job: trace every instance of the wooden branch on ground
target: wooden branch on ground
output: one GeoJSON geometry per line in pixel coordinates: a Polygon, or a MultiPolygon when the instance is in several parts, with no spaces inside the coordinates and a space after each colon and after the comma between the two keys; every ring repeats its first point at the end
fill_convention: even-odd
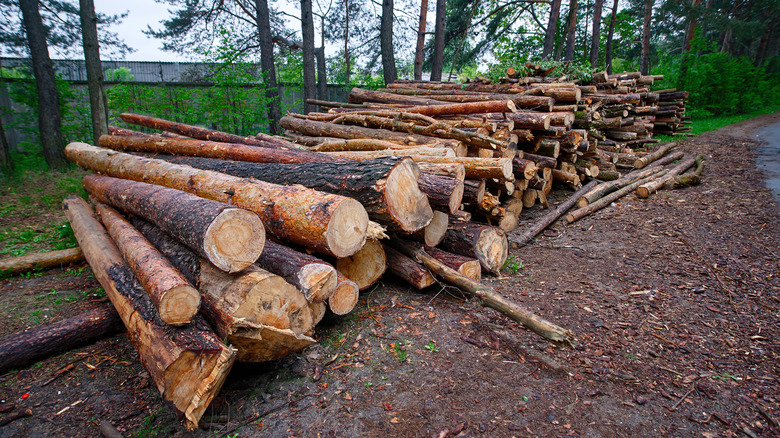
{"type": "Polygon", "coordinates": [[[668,181],[673,180],[684,172],[689,168],[695,165],[697,161],[701,161],[705,158],[701,155],[696,157],[690,157],[684,160],[679,164],[672,168],[663,178],[659,178],[648,182],[636,188],[637,194],[640,198],[648,198],[653,193],[657,191],[665,185],[668,181]]]}
{"type": "Polygon", "coordinates": [[[7,275],[13,275],[39,269],[45,269],[63,266],[83,261],[84,258],[80,248],[69,248],[69,249],[47,252],[26,254],[22,256],[8,258],[0,260],[0,273],[7,275]]]}
{"type": "Polygon", "coordinates": [[[653,152],[638,159],[634,163],[634,167],[638,169],[642,168],[664,156],[668,152],[678,144],[674,143],[667,143],[660,146],[653,152]]]}
{"type": "Polygon", "coordinates": [[[660,171],[642,179],[636,181],[591,203],[586,206],[574,211],[566,216],[567,221],[571,223],[581,218],[591,214],[609,205],[616,200],[630,193],[635,190],[643,184],[663,177],[669,170],[664,169],[660,171]]]}

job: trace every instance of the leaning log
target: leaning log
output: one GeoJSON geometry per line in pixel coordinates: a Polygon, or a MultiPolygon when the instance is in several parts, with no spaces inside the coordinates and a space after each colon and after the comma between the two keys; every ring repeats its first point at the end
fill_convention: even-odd
{"type": "Polygon", "coordinates": [[[422,290],[436,283],[435,279],[428,269],[395,249],[388,245],[384,245],[387,256],[389,270],[392,274],[406,282],[418,290],[422,290]]]}
{"type": "Polygon", "coordinates": [[[263,253],[257,262],[258,266],[284,278],[291,284],[299,289],[309,302],[322,302],[328,299],[337,288],[337,277],[335,268],[331,265],[314,256],[299,252],[270,240],[263,253]]]}
{"type": "Polygon", "coordinates": [[[103,287],[127,329],[129,338],[139,354],[141,360],[164,399],[172,404],[184,416],[186,425],[189,430],[195,429],[201,416],[224,382],[235,359],[235,350],[225,346],[202,319],[196,317],[192,323],[181,328],[175,328],[162,322],[116,247],[85,201],[75,197],[69,197],[63,201],[66,216],[70,222],[80,246],[96,278],[103,287]]]}
{"type": "Polygon", "coordinates": [[[4,273],[4,275],[13,275],[38,269],[44,269],[65,266],[71,264],[80,262],[84,260],[83,254],[79,248],[71,248],[62,250],[48,252],[27,254],[23,256],[8,258],[0,260],[0,273],[4,273]]]}
{"type": "Polygon", "coordinates": [[[444,239],[439,246],[444,250],[479,260],[484,271],[498,274],[508,256],[508,244],[506,234],[501,228],[470,222],[451,221],[444,239]]]}
{"type": "Polygon", "coordinates": [[[90,344],[98,340],[121,332],[124,328],[118,314],[110,303],[95,308],[70,318],[50,324],[12,334],[0,339],[0,374],[12,369],[20,369],[52,355],[85,345],[90,344]]]}
{"type": "Polygon", "coordinates": [[[337,195],[327,194],[298,186],[282,186],[260,181],[243,179],[211,171],[200,170],[159,160],[140,157],[74,142],[67,146],[65,152],[69,159],[82,167],[116,177],[158,184],[192,193],[202,197],[231,204],[257,213],[263,221],[267,230],[280,239],[301,245],[311,249],[342,257],[354,254],[364,243],[369,220],[366,211],[358,201],[337,195]]]}
{"type": "Polygon", "coordinates": [[[147,292],[161,319],[168,324],[177,325],[188,324],[199,309],[201,300],[200,294],[178,270],[137,230],[115,210],[103,204],[96,204],[95,211],[142,286],[147,292]]]}
{"type": "Polygon", "coordinates": [[[248,210],[237,208],[225,203],[202,198],[183,191],[147,183],[91,174],[84,177],[83,186],[93,199],[150,221],[206,259],[227,272],[237,272],[251,265],[261,255],[265,242],[265,228],[258,215],[248,210]]]}
{"type": "Polygon", "coordinates": [[[481,281],[481,266],[478,260],[445,251],[434,247],[427,246],[423,248],[428,254],[445,265],[463,275],[476,281],[481,281]]]}

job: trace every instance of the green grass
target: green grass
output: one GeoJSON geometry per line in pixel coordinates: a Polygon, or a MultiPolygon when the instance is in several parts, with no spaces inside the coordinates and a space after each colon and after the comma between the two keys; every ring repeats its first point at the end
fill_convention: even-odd
{"type": "Polygon", "coordinates": [[[694,117],[693,120],[692,131],[695,135],[699,135],[705,132],[713,131],[721,128],[725,126],[741,122],[761,115],[774,113],[775,112],[780,111],[780,106],[775,106],[758,111],[753,113],[722,116],[700,117],[694,117]]]}

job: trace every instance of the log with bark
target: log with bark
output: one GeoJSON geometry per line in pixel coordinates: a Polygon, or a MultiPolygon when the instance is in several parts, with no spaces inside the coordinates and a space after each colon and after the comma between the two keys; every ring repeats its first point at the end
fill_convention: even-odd
{"type": "Polygon", "coordinates": [[[695,165],[697,161],[703,160],[703,156],[692,156],[684,160],[675,166],[662,178],[658,178],[648,182],[636,188],[637,196],[644,199],[649,197],[653,193],[662,188],[667,181],[673,180],[684,172],[689,168],[695,165]]]}
{"type": "Polygon", "coordinates": [[[199,309],[201,300],[200,294],[178,270],[137,230],[114,209],[103,204],[96,204],[95,211],[135,275],[139,282],[149,295],[152,303],[165,323],[175,325],[188,324],[199,309]]]}
{"type": "Polygon", "coordinates": [[[337,288],[337,276],[335,268],[331,265],[314,256],[299,252],[273,241],[269,241],[262,255],[257,261],[257,265],[266,270],[280,276],[301,291],[308,302],[325,302],[337,288]]]}
{"type": "Polygon", "coordinates": [[[547,339],[554,341],[575,344],[576,340],[573,333],[569,330],[560,327],[534,314],[528,310],[509,300],[497,293],[490,287],[473,280],[448,267],[429,255],[421,248],[413,243],[399,240],[393,240],[393,246],[401,252],[421,262],[430,270],[445,281],[480,299],[483,305],[490,307],[509,317],[534,332],[547,339]]]}
{"type": "Polygon", "coordinates": [[[500,270],[508,256],[508,245],[506,233],[499,228],[472,222],[451,221],[444,239],[439,246],[444,250],[468,257],[475,258],[479,261],[484,271],[497,274],[500,270]]]}
{"type": "Polygon", "coordinates": [[[417,162],[418,166],[421,172],[450,177],[458,179],[462,181],[465,179],[465,167],[460,163],[437,163],[417,162]]]}
{"type": "Polygon", "coordinates": [[[571,223],[595,212],[609,205],[616,200],[632,192],[642,185],[646,183],[662,177],[668,172],[668,169],[664,169],[659,172],[652,174],[649,176],[638,180],[593,202],[566,215],[566,219],[568,223],[571,223]]]}
{"type": "Polygon", "coordinates": [[[188,165],[195,168],[214,171],[242,178],[251,178],[276,184],[285,185],[297,184],[323,192],[331,193],[355,199],[361,203],[372,219],[395,230],[414,232],[426,226],[432,218],[431,208],[417,184],[419,172],[416,162],[408,158],[386,157],[364,162],[280,164],[272,163],[252,163],[193,157],[160,156],[156,157],[172,163],[188,165]]]}
{"type": "Polygon", "coordinates": [[[110,303],[92,309],[70,318],[46,325],[12,334],[0,339],[0,374],[12,369],[20,369],[52,355],[95,342],[100,339],[122,332],[124,328],[118,314],[110,303]]]}
{"type": "Polygon", "coordinates": [[[654,166],[649,168],[632,172],[622,177],[612,181],[602,183],[595,187],[585,194],[580,197],[577,202],[577,206],[581,208],[585,207],[591,203],[636,181],[653,175],[662,171],[661,167],[654,166]]]}
{"type": "Polygon", "coordinates": [[[281,186],[260,181],[243,179],[211,171],[206,171],[169,163],[162,160],[150,159],[99,148],[82,143],[71,143],[66,148],[66,156],[80,166],[115,177],[158,184],[192,193],[202,197],[238,206],[257,213],[269,231],[278,238],[335,256],[347,256],[355,253],[364,243],[369,220],[366,211],[358,201],[297,186],[281,186]]]}
{"type": "Polygon", "coordinates": [[[381,243],[377,240],[369,239],[361,250],[351,256],[337,259],[335,266],[337,270],[349,279],[355,282],[361,291],[366,289],[372,285],[381,278],[387,267],[387,259],[381,243]]]}
{"type": "Polygon", "coordinates": [[[117,208],[150,221],[206,259],[227,272],[237,272],[251,265],[261,255],[265,242],[265,227],[256,213],[220,202],[202,198],[182,191],[148,183],[91,174],[84,177],[83,184],[86,191],[97,201],[117,208]]]}
{"type": "Polygon", "coordinates": [[[421,191],[427,196],[430,206],[434,209],[449,214],[451,214],[458,210],[463,198],[464,190],[464,180],[444,176],[421,173],[417,182],[421,191]]]}
{"type": "Polygon", "coordinates": [[[435,279],[429,270],[415,261],[386,244],[384,247],[387,257],[389,271],[394,275],[405,281],[418,290],[422,290],[436,283],[435,279]]]}
{"type": "Polygon", "coordinates": [[[368,90],[356,87],[352,89],[348,96],[349,103],[356,104],[371,103],[394,104],[406,105],[411,106],[445,104],[437,100],[404,95],[377,90],[368,90]]]}
{"type": "Polygon", "coordinates": [[[635,168],[639,169],[646,166],[651,163],[659,159],[676,146],[676,143],[667,143],[661,145],[654,151],[642,157],[637,159],[633,164],[635,168]]]}
{"type": "Polygon", "coordinates": [[[0,260],[0,273],[4,273],[4,275],[13,275],[34,270],[61,267],[80,262],[84,260],[83,254],[79,248],[70,248],[61,250],[37,253],[32,253],[16,257],[7,258],[0,260]]]}
{"type": "Polygon", "coordinates": [[[441,105],[423,106],[419,106],[404,108],[404,112],[421,114],[431,117],[435,116],[473,114],[490,113],[513,113],[517,111],[515,103],[511,100],[492,100],[494,101],[458,103],[441,105]]]}
{"type": "Polygon", "coordinates": [[[425,246],[424,249],[428,254],[445,265],[463,275],[476,281],[481,281],[482,270],[479,261],[473,258],[463,256],[445,251],[435,247],[425,246]]]}
{"type": "Polygon", "coordinates": [[[127,329],[129,338],[139,354],[141,360],[164,399],[184,415],[186,427],[190,430],[195,429],[201,416],[223,384],[234,361],[236,353],[234,349],[226,347],[202,319],[196,317],[191,324],[178,329],[162,322],[113,242],[101,224],[97,221],[88,205],[81,198],[69,197],[63,201],[66,216],[70,222],[80,246],[98,281],[103,287],[127,329]]]}
{"type": "Polygon", "coordinates": [[[447,231],[449,220],[449,214],[435,210],[433,218],[429,224],[423,229],[408,236],[416,241],[423,243],[428,246],[437,246],[443,239],[447,231]]]}
{"type": "Polygon", "coordinates": [[[328,307],[335,315],[344,315],[352,311],[357,303],[359,296],[359,288],[356,283],[337,270],[337,287],[334,293],[328,298],[328,307]]]}

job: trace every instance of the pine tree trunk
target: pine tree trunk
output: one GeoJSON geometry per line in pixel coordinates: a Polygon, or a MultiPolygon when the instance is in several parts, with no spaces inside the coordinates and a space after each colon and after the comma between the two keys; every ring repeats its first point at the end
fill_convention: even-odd
{"type": "Polygon", "coordinates": [[[312,0],[301,0],[302,43],[303,45],[303,80],[304,84],[303,88],[304,96],[304,114],[315,111],[317,106],[306,103],[306,99],[316,99],[315,61],[314,34],[314,29],[312,7],[312,0]]]}
{"type": "Polygon", "coordinates": [[[603,4],[603,0],[595,0],[594,6],[590,54],[590,65],[593,70],[598,67],[599,52],[600,44],[600,36],[603,4]]]}
{"type": "Polygon", "coordinates": [[[642,75],[648,75],[650,68],[649,56],[650,48],[650,41],[651,25],[652,11],[654,0],[645,0],[644,9],[642,40],[641,48],[640,71],[642,75]]]}
{"type": "Polygon", "coordinates": [[[383,71],[384,80],[386,84],[394,82],[397,78],[397,75],[395,62],[393,44],[393,16],[394,0],[382,0],[382,9],[380,33],[380,42],[383,71]]]}
{"type": "Polygon", "coordinates": [[[428,0],[421,0],[418,30],[414,64],[414,80],[419,82],[422,78],[422,68],[424,51],[425,35],[427,20],[428,0]]]}
{"type": "Polygon", "coordinates": [[[574,59],[575,43],[575,35],[577,24],[577,0],[570,0],[569,5],[569,13],[567,23],[566,43],[564,60],[572,61],[574,59]]]}
{"type": "Polygon", "coordinates": [[[555,43],[555,39],[560,12],[561,0],[552,0],[550,14],[547,27],[545,32],[545,36],[543,48],[542,58],[549,59],[553,53],[555,43]]]}
{"type": "Polygon", "coordinates": [[[92,124],[94,141],[97,143],[99,137],[108,133],[108,113],[103,85],[103,73],[101,65],[97,29],[97,22],[93,0],[79,0],[83,47],[85,58],[92,124]]]}
{"type": "Polygon", "coordinates": [[[268,0],[255,0],[256,12],[256,19],[261,57],[261,68],[263,75],[263,83],[265,87],[265,95],[268,100],[266,107],[268,112],[269,124],[269,132],[273,135],[281,135],[282,131],[279,125],[280,113],[280,106],[279,90],[277,85],[273,49],[273,43],[271,31],[268,0]]]}
{"type": "Polygon", "coordinates": [[[325,53],[324,46],[317,49],[316,48],[317,71],[317,91],[318,99],[323,100],[329,100],[328,90],[327,83],[327,70],[325,53]]]}
{"type": "Polygon", "coordinates": [[[70,222],[77,240],[98,281],[104,289],[127,329],[129,338],[139,354],[141,360],[164,399],[184,415],[186,425],[189,430],[195,429],[201,416],[221,387],[235,359],[236,351],[223,345],[221,341],[201,318],[195,318],[192,323],[181,328],[175,328],[162,322],[116,247],[85,201],[71,196],[64,201],[65,214],[70,222]]]}
{"type": "Polygon", "coordinates": [[[445,28],[446,6],[446,0],[437,0],[436,5],[436,12],[434,36],[434,45],[431,63],[431,72],[430,81],[441,81],[443,69],[443,61],[445,41],[445,28]]]}
{"type": "Polygon", "coordinates": [[[613,0],[612,13],[610,17],[610,20],[605,50],[605,64],[607,74],[612,74],[612,62],[613,40],[615,25],[617,11],[618,5],[618,0],[613,0]]]}
{"type": "Polygon", "coordinates": [[[10,154],[10,149],[2,122],[0,119],[0,177],[8,179],[13,178],[15,171],[15,167],[10,154]]]}

